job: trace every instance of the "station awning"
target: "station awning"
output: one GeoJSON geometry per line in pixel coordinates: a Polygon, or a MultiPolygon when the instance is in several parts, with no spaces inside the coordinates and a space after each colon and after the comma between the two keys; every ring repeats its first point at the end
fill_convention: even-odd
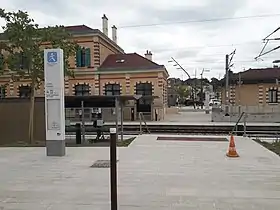
{"type": "Polygon", "coordinates": [[[77,108],[81,107],[82,100],[85,108],[88,107],[104,108],[107,107],[115,107],[115,102],[116,98],[121,102],[123,102],[131,100],[138,100],[143,96],[139,95],[122,95],[116,96],[98,95],[95,95],[91,96],[65,96],[65,108],[77,108]]]}

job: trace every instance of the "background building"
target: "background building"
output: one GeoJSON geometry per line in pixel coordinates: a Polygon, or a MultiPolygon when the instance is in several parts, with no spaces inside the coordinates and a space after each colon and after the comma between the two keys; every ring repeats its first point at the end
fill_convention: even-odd
{"type": "MultiPolygon", "coordinates": [[[[246,71],[238,73],[232,74],[230,78],[229,95],[230,104],[234,105],[249,106],[274,106],[279,104],[280,100],[280,86],[278,81],[280,78],[280,68],[266,68],[264,69],[250,69],[246,71]]],[[[222,94],[222,103],[225,104],[225,88],[223,85],[222,94]]]]}

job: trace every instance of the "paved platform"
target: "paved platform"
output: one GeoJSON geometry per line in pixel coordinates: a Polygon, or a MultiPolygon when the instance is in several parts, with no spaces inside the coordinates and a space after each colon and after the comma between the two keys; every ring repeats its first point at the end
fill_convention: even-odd
{"type": "MultiPolygon", "coordinates": [[[[157,135],[144,135],[139,137],[127,148],[118,148],[119,210],[149,210],[153,209],[170,210],[262,210],[266,209],[273,210],[279,210],[280,202],[280,160],[278,156],[249,139],[240,137],[236,139],[236,145],[241,158],[229,159],[225,155],[229,142],[206,142],[156,141],[157,135]]],[[[67,210],[82,209],[109,210],[109,169],[95,169],[90,167],[95,160],[109,158],[109,148],[67,148],[67,157],[45,157],[45,148],[0,148],[0,209],[11,210],[67,210]]]]}

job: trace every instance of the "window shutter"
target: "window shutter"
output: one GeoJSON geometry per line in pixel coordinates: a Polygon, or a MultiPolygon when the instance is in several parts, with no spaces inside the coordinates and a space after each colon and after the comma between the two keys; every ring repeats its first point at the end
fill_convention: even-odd
{"type": "Polygon", "coordinates": [[[91,65],[91,55],[90,48],[86,48],[85,51],[85,65],[86,67],[90,67],[91,65]]]}
{"type": "Polygon", "coordinates": [[[76,53],[76,67],[81,67],[82,59],[81,61],[82,57],[82,52],[81,48],[78,48],[77,52],[76,53]]]}
{"type": "Polygon", "coordinates": [[[0,70],[4,70],[4,58],[3,54],[0,54],[0,70]]]}

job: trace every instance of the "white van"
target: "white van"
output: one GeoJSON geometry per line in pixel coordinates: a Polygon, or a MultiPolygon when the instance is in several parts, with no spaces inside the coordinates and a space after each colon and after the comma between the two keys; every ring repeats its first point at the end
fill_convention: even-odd
{"type": "Polygon", "coordinates": [[[214,106],[212,105],[216,106],[220,106],[221,104],[220,100],[216,99],[211,99],[209,103],[209,106],[214,106]]]}

